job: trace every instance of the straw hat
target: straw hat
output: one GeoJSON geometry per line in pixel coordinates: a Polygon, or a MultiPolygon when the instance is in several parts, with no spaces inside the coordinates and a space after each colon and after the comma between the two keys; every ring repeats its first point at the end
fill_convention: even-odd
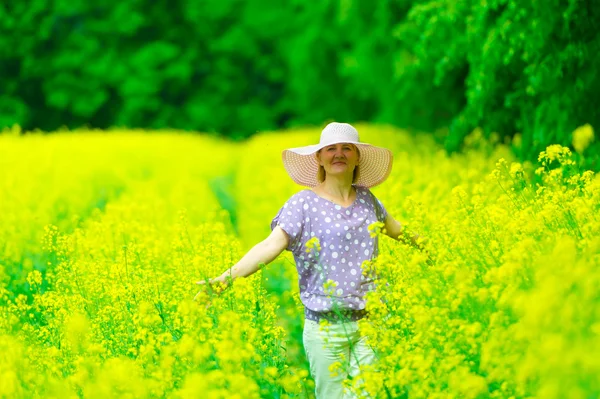
{"type": "Polygon", "coordinates": [[[339,143],[350,143],[358,146],[360,157],[358,166],[360,171],[358,180],[353,184],[368,188],[373,187],[383,182],[390,175],[393,159],[393,154],[389,149],[383,148],[360,142],[358,132],[351,124],[334,122],[327,125],[323,130],[318,144],[283,150],[282,157],[285,169],[295,183],[303,186],[314,187],[319,184],[317,177],[319,166],[316,156],[316,152],[327,146],[339,143]]]}

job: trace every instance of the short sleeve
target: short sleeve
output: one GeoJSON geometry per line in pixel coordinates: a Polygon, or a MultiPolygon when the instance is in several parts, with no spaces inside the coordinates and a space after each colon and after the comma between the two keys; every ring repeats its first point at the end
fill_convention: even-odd
{"type": "Polygon", "coordinates": [[[378,219],[380,222],[385,223],[386,217],[387,219],[387,211],[382,202],[378,199],[376,199],[376,211],[378,219]]]}
{"type": "Polygon", "coordinates": [[[373,203],[375,211],[377,218],[378,221],[384,223],[386,219],[388,214],[386,209],[382,202],[377,198],[375,196],[369,189],[368,191],[370,195],[373,200],[373,203]]]}
{"type": "Polygon", "coordinates": [[[290,251],[295,252],[295,250],[302,246],[302,235],[304,227],[304,207],[308,207],[306,201],[298,195],[294,195],[283,205],[271,222],[271,231],[278,225],[289,235],[289,244],[287,248],[290,251]]]}

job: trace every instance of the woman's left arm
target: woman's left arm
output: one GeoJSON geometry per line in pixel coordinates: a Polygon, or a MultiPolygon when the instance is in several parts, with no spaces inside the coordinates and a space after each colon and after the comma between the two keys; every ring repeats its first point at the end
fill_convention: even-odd
{"type": "Polygon", "coordinates": [[[403,226],[388,213],[385,222],[385,234],[394,239],[408,244],[413,246],[416,248],[421,249],[423,244],[426,243],[427,239],[420,239],[420,235],[416,234],[412,236],[404,230],[403,226]]]}

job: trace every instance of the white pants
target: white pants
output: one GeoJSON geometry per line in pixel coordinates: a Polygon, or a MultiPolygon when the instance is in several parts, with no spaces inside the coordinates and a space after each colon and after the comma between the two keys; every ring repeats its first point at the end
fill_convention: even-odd
{"type": "Polygon", "coordinates": [[[361,335],[356,321],[329,325],[322,328],[316,321],[306,319],[303,334],[303,342],[310,367],[310,371],[315,383],[316,399],[344,399],[357,398],[354,394],[344,388],[343,382],[348,376],[355,377],[359,374],[359,366],[375,363],[376,355],[366,341],[366,337],[361,335]],[[332,375],[329,367],[337,362],[341,363],[342,368],[337,370],[337,375],[332,375]]]}

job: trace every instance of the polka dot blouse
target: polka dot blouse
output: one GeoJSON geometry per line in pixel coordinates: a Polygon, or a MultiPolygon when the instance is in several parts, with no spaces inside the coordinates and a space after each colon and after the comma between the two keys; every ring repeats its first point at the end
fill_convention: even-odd
{"type": "Polygon", "coordinates": [[[307,189],[294,194],[283,206],[271,222],[271,230],[278,225],[289,235],[289,245],[286,249],[293,253],[299,277],[300,297],[306,309],[306,318],[317,320],[315,313],[331,311],[335,309],[344,310],[365,310],[365,293],[374,289],[373,277],[364,277],[361,267],[363,262],[375,258],[378,253],[378,238],[370,237],[369,225],[377,221],[384,222],[387,212],[382,204],[367,188],[356,186],[356,200],[348,207],[343,207],[319,196],[311,190],[307,189]],[[328,290],[324,285],[329,280],[335,281],[336,287],[328,290]],[[314,245],[316,239],[320,245],[314,245]]]}

